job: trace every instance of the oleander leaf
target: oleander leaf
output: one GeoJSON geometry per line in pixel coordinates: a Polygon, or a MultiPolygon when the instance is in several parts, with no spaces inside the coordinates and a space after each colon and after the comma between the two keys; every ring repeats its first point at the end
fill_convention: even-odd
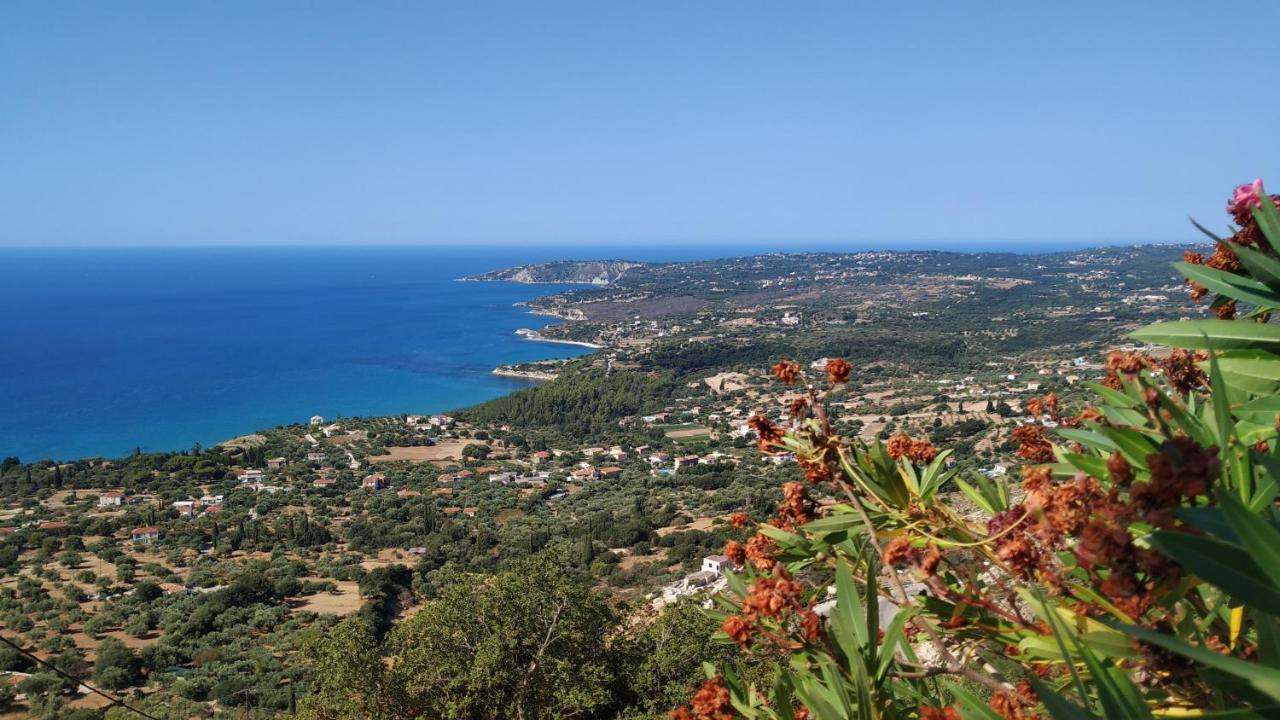
{"type": "Polygon", "coordinates": [[[1225,350],[1258,348],[1263,349],[1280,350],[1280,326],[1227,320],[1205,319],[1155,323],[1131,332],[1130,337],[1147,343],[1192,349],[1225,350]]]}
{"type": "Polygon", "coordinates": [[[1238,600],[1252,606],[1280,613],[1280,588],[1271,581],[1246,550],[1236,545],[1208,538],[1173,532],[1156,532],[1149,539],[1150,544],[1159,551],[1182,565],[1188,570],[1219,588],[1238,600]]]}

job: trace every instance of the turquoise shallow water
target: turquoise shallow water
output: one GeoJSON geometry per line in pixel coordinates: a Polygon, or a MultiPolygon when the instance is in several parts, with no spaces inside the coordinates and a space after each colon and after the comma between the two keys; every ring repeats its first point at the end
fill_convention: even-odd
{"type": "Polygon", "coordinates": [[[559,286],[456,282],[461,275],[530,260],[515,250],[233,248],[229,249],[0,249],[0,442],[0,455],[27,459],[125,455],[134,448],[169,450],[212,443],[263,427],[306,421],[311,415],[338,416],[436,412],[473,404],[523,387],[526,383],[490,374],[496,364],[581,354],[585,348],[524,340],[513,333],[519,327],[541,327],[549,321],[512,306],[516,302],[560,290],[559,286]]]}

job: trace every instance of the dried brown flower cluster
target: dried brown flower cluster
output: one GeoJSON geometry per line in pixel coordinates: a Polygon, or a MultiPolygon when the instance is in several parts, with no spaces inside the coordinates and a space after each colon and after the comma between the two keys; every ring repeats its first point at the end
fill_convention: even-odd
{"type": "Polygon", "coordinates": [[[829,383],[834,385],[847,382],[853,366],[843,358],[835,358],[827,361],[825,368],[829,383]]]}
{"type": "Polygon", "coordinates": [[[1156,367],[1155,360],[1144,354],[1129,352],[1114,351],[1108,354],[1106,361],[1107,373],[1102,383],[1106,387],[1117,390],[1122,388],[1121,377],[1130,380],[1145,368],[1150,369],[1156,367]]]}
{"type": "Polygon", "coordinates": [[[1196,363],[1208,359],[1208,354],[1203,351],[1194,353],[1184,349],[1175,349],[1158,364],[1172,386],[1182,393],[1189,393],[1206,385],[1207,379],[1205,373],[1196,363]]]}
{"type": "Polygon", "coordinates": [[[914,439],[904,432],[899,432],[890,438],[886,444],[886,451],[895,460],[905,457],[916,465],[925,465],[933,461],[938,454],[938,450],[932,443],[925,439],[914,439]]]}
{"type": "Polygon", "coordinates": [[[762,625],[762,621],[769,620],[784,626],[789,619],[794,620],[790,625],[807,642],[816,642],[821,629],[821,621],[810,605],[804,601],[805,586],[790,577],[785,568],[777,566],[772,576],[760,576],[748,588],[748,593],[744,599],[739,613],[726,618],[722,626],[723,631],[743,649],[751,647],[758,637],[763,637],[781,647],[790,647],[795,644],[786,638],[768,630],[762,625]]]}
{"type": "Polygon", "coordinates": [[[797,525],[802,525],[814,519],[815,504],[807,495],[806,487],[800,483],[791,482],[783,484],[783,501],[778,507],[775,519],[772,523],[785,530],[794,530],[797,525]]]}
{"type": "Polygon", "coordinates": [[[1139,617],[1150,607],[1156,593],[1181,577],[1178,568],[1160,553],[1135,546],[1127,528],[1138,521],[1166,531],[1183,529],[1175,515],[1176,509],[1208,494],[1220,470],[1217,447],[1203,448],[1185,437],[1167,441],[1145,460],[1152,473],[1146,482],[1135,482],[1133,470],[1118,452],[1106,461],[1113,487],[1105,490],[1098,479],[1079,472],[1066,482],[1055,482],[1048,465],[1035,466],[1024,469],[1025,501],[991,518],[987,530],[995,545],[995,554],[1014,573],[1027,579],[1037,576],[1056,587],[1060,575],[1054,552],[1066,548],[1074,553],[1080,566],[1090,573],[1100,590],[1111,602],[1133,617],[1139,617]]]}
{"type": "Polygon", "coordinates": [[[776,378],[785,385],[791,385],[797,382],[802,376],[802,371],[799,365],[789,360],[782,360],[773,366],[773,372],[776,378]]]}
{"type": "Polygon", "coordinates": [[[761,452],[765,453],[772,452],[774,444],[782,440],[783,434],[768,418],[761,414],[755,414],[746,422],[758,435],[758,446],[761,452]]]}
{"type": "Polygon", "coordinates": [[[1046,429],[1042,425],[1034,424],[1027,424],[1015,428],[1012,434],[1013,440],[1018,443],[1018,455],[1034,463],[1043,463],[1052,462],[1054,458],[1053,448],[1047,437],[1046,429]]]}
{"type": "Polygon", "coordinates": [[[675,720],[731,720],[733,717],[729,691],[720,675],[718,675],[704,682],[692,699],[689,707],[678,708],[670,713],[670,719],[675,720]]]}

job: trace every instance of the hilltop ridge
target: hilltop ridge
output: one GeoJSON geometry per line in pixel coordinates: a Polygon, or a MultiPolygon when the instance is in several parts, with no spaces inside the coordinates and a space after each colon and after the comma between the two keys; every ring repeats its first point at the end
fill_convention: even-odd
{"type": "Polygon", "coordinates": [[[546,283],[607,285],[615,282],[632,269],[645,266],[646,263],[623,260],[592,260],[590,261],[555,261],[529,264],[472,275],[462,278],[468,281],[507,281],[532,284],[546,283]]]}

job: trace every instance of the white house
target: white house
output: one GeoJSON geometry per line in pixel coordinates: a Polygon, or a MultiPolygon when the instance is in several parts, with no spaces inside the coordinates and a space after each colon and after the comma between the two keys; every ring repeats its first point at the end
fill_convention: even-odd
{"type": "Polygon", "coordinates": [[[702,563],[702,571],[707,572],[711,572],[718,576],[724,574],[724,572],[733,568],[733,564],[727,556],[721,555],[705,556],[702,563]]]}
{"type": "Polygon", "coordinates": [[[126,502],[126,498],[123,492],[115,491],[108,491],[99,495],[98,507],[117,507],[122,505],[126,502]]]}

